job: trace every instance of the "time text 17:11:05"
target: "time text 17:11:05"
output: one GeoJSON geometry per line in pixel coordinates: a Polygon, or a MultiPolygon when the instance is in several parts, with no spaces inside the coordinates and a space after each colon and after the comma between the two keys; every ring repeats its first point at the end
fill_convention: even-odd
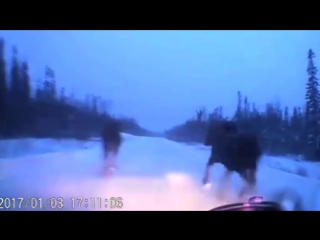
{"type": "Polygon", "coordinates": [[[97,210],[102,209],[100,210],[107,209],[119,209],[123,208],[123,199],[120,197],[103,198],[97,197],[86,198],[84,197],[78,197],[76,198],[71,198],[71,205],[72,209],[77,210],[97,210]]]}

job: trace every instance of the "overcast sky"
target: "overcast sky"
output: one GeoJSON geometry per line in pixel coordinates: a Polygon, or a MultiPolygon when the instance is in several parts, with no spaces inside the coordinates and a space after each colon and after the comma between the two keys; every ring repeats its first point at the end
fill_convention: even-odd
{"type": "Polygon", "coordinates": [[[117,114],[135,117],[145,127],[151,130],[161,131],[192,117],[199,107],[204,106],[211,110],[222,104],[226,115],[233,115],[237,100],[237,90],[241,91],[260,106],[264,106],[265,102],[280,100],[283,106],[303,105],[305,84],[307,80],[307,52],[310,47],[320,55],[320,31],[314,31],[0,31],[0,36],[5,38],[9,50],[12,45],[17,45],[21,59],[28,60],[33,80],[43,78],[44,66],[48,65],[55,70],[58,87],[66,87],[67,92],[73,93],[81,99],[89,92],[113,101],[112,111],[117,114]]]}

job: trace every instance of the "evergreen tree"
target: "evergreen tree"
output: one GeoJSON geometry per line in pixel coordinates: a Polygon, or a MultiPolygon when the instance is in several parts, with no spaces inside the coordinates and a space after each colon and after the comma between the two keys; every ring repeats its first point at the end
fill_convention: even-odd
{"type": "Polygon", "coordinates": [[[15,104],[18,104],[18,102],[21,84],[20,83],[20,71],[18,59],[18,52],[16,47],[13,47],[12,50],[13,55],[12,60],[10,75],[10,101],[15,104]]]}
{"type": "Polygon", "coordinates": [[[309,77],[306,86],[306,139],[308,144],[307,148],[308,154],[310,158],[315,158],[317,149],[317,139],[319,135],[319,105],[320,97],[318,87],[318,80],[316,76],[317,70],[314,64],[313,60],[315,56],[314,52],[310,49],[308,53],[308,66],[307,70],[309,77]]]}
{"type": "Polygon", "coordinates": [[[28,63],[24,61],[23,63],[22,61],[20,77],[21,77],[21,99],[24,104],[29,104],[31,97],[31,88],[30,83],[29,68],[28,63]]]}
{"type": "Polygon", "coordinates": [[[0,136],[5,135],[6,126],[7,122],[7,90],[6,75],[6,71],[5,52],[5,43],[3,39],[0,39],[0,136]]]}
{"type": "Polygon", "coordinates": [[[20,77],[20,97],[19,95],[20,101],[20,107],[21,111],[20,114],[25,117],[23,117],[23,122],[21,123],[22,127],[21,131],[23,131],[23,134],[26,135],[30,134],[30,132],[33,126],[32,122],[33,116],[31,104],[31,88],[30,83],[29,68],[28,64],[25,60],[21,65],[19,79],[20,77]]]}
{"type": "Polygon", "coordinates": [[[8,99],[9,100],[8,107],[12,110],[8,112],[8,125],[10,132],[9,134],[13,136],[18,136],[21,131],[22,126],[23,122],[23,118],[21,115],[22,106],[20,105],[22,104],[21,97],[22,92],[20,74],[20,67],[18,59],[18,52],[16,47],[13,47],[12,50],[13,55],[12,60],[10,72],[9,96],[8,99]],[[12,111],[13,108],[16,111],[12,111]]]}
{"type": "MultiPolygon", "coordinates": [[[[82,138],[99,134],[104,123],[110,116],[107,111],[107,102],[100,98],[92,95],[89,101],[80,101],[73,97],[67,97],[63,87],[59,95],[56,90],[56,80],[54,71],[49,67],[45,67],[45,73],[44,80],[39,80],[35,92],[35,98],[31,93],[31,79],[29,73],[29,67],[26,61],[19,61],[17,48],[13,48],[13,56],[11,61],[8,87],[6,80],[6,61],[4,53],[4,40],[0,39],[0,137],[48,137],[55,137],[59,138],[63,137],[82,138]]],[[[119,119],[122,123],[126,124],[126,131],[137,134],[144,134],[148,132],[142,128],[134,121],[129,124],[127,119],[119,119]]]]}

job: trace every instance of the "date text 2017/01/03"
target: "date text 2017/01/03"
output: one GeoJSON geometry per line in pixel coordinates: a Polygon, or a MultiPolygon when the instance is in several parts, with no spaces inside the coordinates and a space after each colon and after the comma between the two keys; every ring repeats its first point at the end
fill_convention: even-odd
{"type": "Polygon", "coordinates": [[[78,210],[85,209],[90,209],[94,210],[99,209],[119,209],[123,208],[123,200],[121,197],[101,198],[97,197],[87,198],[77,197],[79,198],[71,198],[71,205],[72,209],[78,210]]]}

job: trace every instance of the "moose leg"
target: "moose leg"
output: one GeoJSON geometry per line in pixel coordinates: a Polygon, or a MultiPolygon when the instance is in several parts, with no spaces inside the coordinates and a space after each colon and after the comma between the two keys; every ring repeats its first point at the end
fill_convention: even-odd
{"type": "Polygon", "coordinates": [[[244,185],[241,190],[239,194],[239,197],[242,197],[247,194],[249,189],[248,188],[248,170],[244,170],[240,172],[239,173],[241,178],[244,182],[244,185]]]}
{"type": "Polygon", "coordinates": [[[116,169],[117,167],[117,163],[118,149],[119,151],[118,145],[114,144],[113,143],[110,147],[109,152],[109,158],[107,159],[108,163],[108,167],[112,169],[116,169]]]}
{"type": "Polygon", "coordinates": [[[225,198],[227,193],[230,191],[230,186],[232,171],[226,170],[221,180],[217,193],[217,197],[221,199],[225,198]]]}
{"type": "Polygon", "coordinates": [[[252,192],[255,190],[256,182],[256,170],[255,168],[253,169],[249,169],[245,170],[240,173],[241,178],[245,181],[245,185],[240,192],[240,197],[244,197],[243,196],[252,192]]]}
{"type": "Polygon", "coordinates": [[[109,143],[105,149],[104,154],[103,175],[104,174],[108,175],[108,174],[111,170],[112,172],[116,170],[117,166],[117,156],[118,150],[117,145],[110,143],[109,143]]]}
{"type": "Polygon", "coordinates": [[[215,162],[216,163],[218,159],[216,155],[212,153],[211,154],[211,155],[206,165],[205,170],[203,181],[203,184],[208,187],[210,187],[211,176],[211,172],[212,166],[213,166],[215,162]]]}
{"type": "Polygon", "coordinates": [[[205,169],[205,171],[203,179],[203,184],[206,185],[210,183],[211,177],[211,171],[212,165],[208,163],[207,162],[205,169]]]}

